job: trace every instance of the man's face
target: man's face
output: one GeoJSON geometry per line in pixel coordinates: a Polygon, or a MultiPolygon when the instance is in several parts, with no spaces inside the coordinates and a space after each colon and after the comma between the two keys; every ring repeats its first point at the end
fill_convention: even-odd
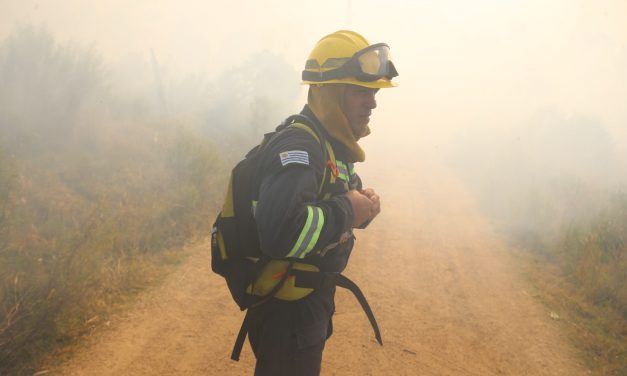
{"type": "Polygon", "coordinates": [[[375,89],[367,88],[355,85],[347,85],[344,95],[344,106],[343,111],[348,120],[354,135],[358,139],[363,136],[370,119],[371,112],[376,106],[375,96],[379,89],[375,89]]]}

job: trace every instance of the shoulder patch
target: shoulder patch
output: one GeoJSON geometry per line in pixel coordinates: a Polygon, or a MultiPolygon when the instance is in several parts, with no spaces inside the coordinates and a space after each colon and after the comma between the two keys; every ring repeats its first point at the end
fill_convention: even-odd
{"type": "Polygon", "coordinates": [[[296,150],[286,151],[279,154],[282,166],[285,166],[292,163],[297,163],[307,165],[309,165],[309,156],[306,151],[296,150]]]}

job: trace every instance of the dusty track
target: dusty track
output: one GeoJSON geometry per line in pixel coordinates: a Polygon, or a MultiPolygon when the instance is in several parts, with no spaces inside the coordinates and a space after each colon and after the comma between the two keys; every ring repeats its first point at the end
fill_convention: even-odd
{"type": "MultiPolygon", "coordinates": [[[[420,180],[401,186],[378,188],[384,200],[384,211],[368,230],[356,234],[359,241],[346,274],[359,283],[372,305],[382,330],[384,347],[377,346],[365,316],[352,296],[343,290],[338,292],[334,335],[327,344],[323,362],[323,375],[578,375],[586,373],[577,363],[576,354],[560,336],[557,322],[551,320],[546,309],[536,301],[511,262],[506,246],[493,232],[456,181],[423,167],[420,180]]],[[[247,344],[239,363],[229,361],[230,349],[243,316],[231,301],[222,280],[211,273],[209,253],[203,244],[189,260],[161,286],[140,297],[136,307],[122,317],[112,320],[110,327],[88,341],[72,360],[52,373],[67,375],[236,375],[252,374],[253,356],[247,344]]],[[[376,173],[380,183],[395,180],[384,173],[376,173]]],[[[370,185],[381,187],[375,180],[370,185]]]]}

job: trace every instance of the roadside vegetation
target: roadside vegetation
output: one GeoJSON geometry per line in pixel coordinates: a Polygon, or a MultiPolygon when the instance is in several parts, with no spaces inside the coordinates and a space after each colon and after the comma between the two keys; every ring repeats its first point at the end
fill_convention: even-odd
{"type": "Polygon", "coordinates": [[[199,76],[162,82],[153,79],[161,72],[147,70],[130,72],[124,67],[107,65],[96,51],[71,44],[60,45],[46,29],[28,27],[17,30],[0,45],[0,374],[33,374],[43,355],[71,342],[102,322],[113,307],[128,300],[138,291],[156,282],[174,265],[184,257],[183,244],[206,237],[223,195],[224,183],[235,156],[254,144],[260,134],[272,128],[281,116],[295,94],[288,90],[280,97],[268,98],[268,93],[256,86],[265,83],[237,81],[238,77],[253,76],[249,70],[272,66],[276,73],[289,71],[281,60],[270,54],[262,53],[211,82],[199,76]]]}
{"type": "Polygon", "coordinates": [[[519,250],[518,255],[525,273],[536,288],[537,297],[547,306],[547,315],[559,321],[572,342],[583,354],[585,364],[597,375],[627,375],[627,194],[621,162],[608,135],[599,123],[580,117],[565,118],[553,111],[537,115],[532,123],[518,129],[510,136],[499,135],[501,143],[497,148],[489,137],[475,137],[476,143],[470,158],[458,158],[456,164],[477,195],[479,201],[497,228],[519,250]]]}
{"type": "MultiPolygon", "coordinates": [[[[526,234],[515,241],[519,249],[529,251],[518,253],[526,274],[537,289],[538,296],[546,305],[551,318],[561,321],[572,342],[583,354],[586,365],[598,375],[623,375],[627,373],[627,195],[620,191],[608,195],[603,202],[599,202],[591,209],[597,212],[588,218],[562,224],[553,234],[547,234],[544,230],[526,234]]],[[[514,239],[516,234],[510,233],[514,239]]]]}

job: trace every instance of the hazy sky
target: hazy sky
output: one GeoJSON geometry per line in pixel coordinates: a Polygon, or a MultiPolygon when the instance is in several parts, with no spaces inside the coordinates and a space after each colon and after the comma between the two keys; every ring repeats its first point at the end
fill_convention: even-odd
{"type": "Polygon", "coordinates": [[[364,34],[372,43],[384,41],[390,43],[393,58],[400,73],[400,87],[379,95],[379,108],[373,117],[373,127],[383,123],[387,130],[415,130],[418,137],[431,139],[434,144],[444,142],[451,133],[463,128],[480,126],[507,127],[527,122],[537,112],[550,107],[567,117],[583,115],[604,123],[621,145],[627,134],[627,0],[486,0],[362,1],[319,0],[314,2],[289,0],[239,1],[110,0],[105,1],[65,0],[56,1],[0,0],[0,38],[4,38],[16,25],[45,24],[60,42],[71,41],[93,46],[112,64],[130,54],[141,55],[148,61],[151,47],[171,76],[202,72],[212,77],[256,51],[269,50],[283,56],[299,73],[313,44],[322,36],[337,29],[349,27],[364,34]]]}

